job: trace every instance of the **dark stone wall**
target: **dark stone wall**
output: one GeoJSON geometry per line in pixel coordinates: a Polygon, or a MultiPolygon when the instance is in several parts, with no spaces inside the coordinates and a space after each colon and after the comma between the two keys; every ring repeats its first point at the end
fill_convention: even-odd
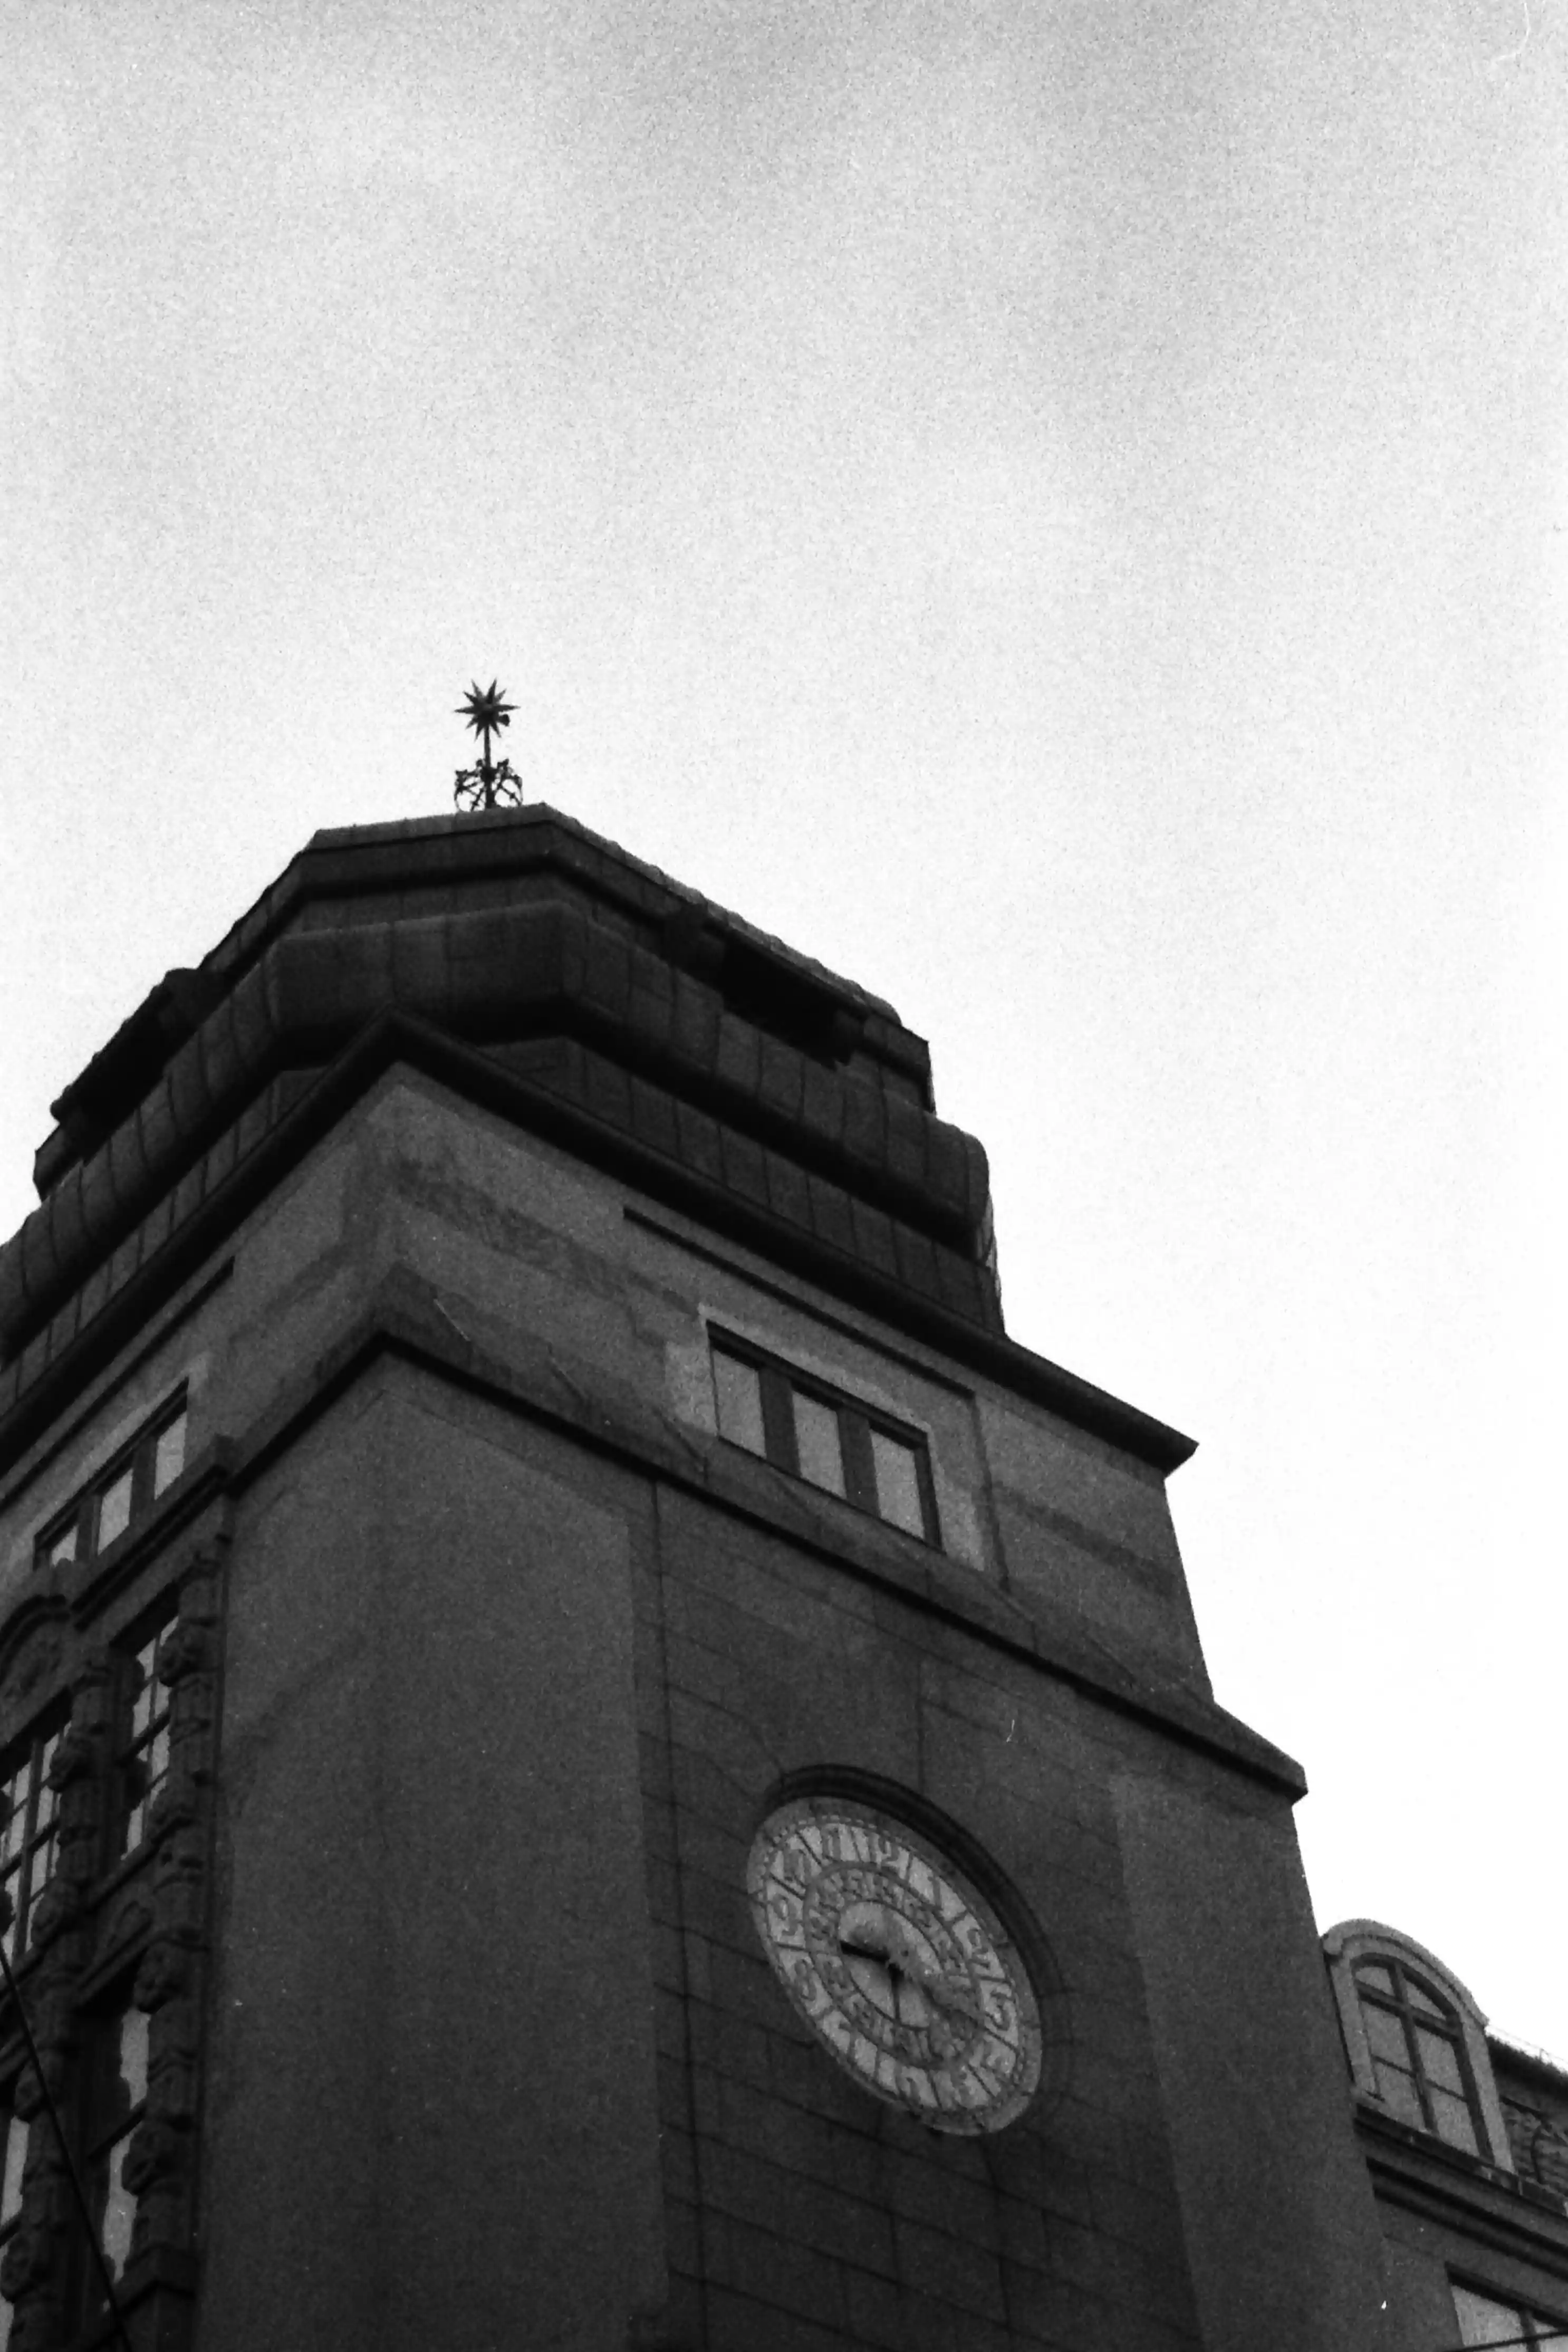
{"type": "Polygon", "coordinates": [[[404,1367],[371,1371],[251,1486],[239,1517],[231,1580],[206,2175],[208,2223],[197,2341],[228,2352],[438,2347],[470,2352],[528,2342],[589,2352],[623,2343],[630,2315],[663,2292],[659,2160],[635,1713],[628,1498],[596,1468],[597,1502],[551,1474],[551,1444],[404,1367]]]}
{"type": "Polygon", "coordinates": [[[815,2352],[854,2347],[1242,2352],[1236,2315],[1256,2308],[1289,2352],[1357,2352],[1359,2243],[1333,2226],[1354,2204],[1354,2146],[1325,2129],[1312,2058],[1322,2015],[1301,1992],[1291,1765],[1208,1698],[1159,1472],[1143,1454],[1054,1412],[1010,1382],[845,1302],[424,1076],[389,1070],[234,1230],[226,1280],[210,1265],[128,1357],[77,1392],[69,1431],[37,1439],[5,1493],[5,1606],[26,1591],[30,1543],[149,1380],[192,1379],[192,1443],[229,1511],[210,2003],[203,2060],[197,2352],[509,2351],[815,2352]],[[1043,1934],[1049,2092],[1007,2133],[971,2141],[931,2134],[841,2075],[784,2000],[753,1934],[743,1882],[750,1836],[782,1779],[824,1766],[875,1779],[983,1848],[1043,1934]],[[947,1547],[939,1550],[856,1513],[716,1437],[704,1317],[750,1328],[927,1431],[947,1547]],[[1247,2080],[1280,2059],[1266,2133],[1225,2060],[1241,2050],[1247,2080]],[[1226,2208],[1249,2147],[1263,2149],[1239,2226],[1226,2208]],[[1301,2176],[1276,2160],[1292,2139],[1312,2155],[1301,2176]]]}

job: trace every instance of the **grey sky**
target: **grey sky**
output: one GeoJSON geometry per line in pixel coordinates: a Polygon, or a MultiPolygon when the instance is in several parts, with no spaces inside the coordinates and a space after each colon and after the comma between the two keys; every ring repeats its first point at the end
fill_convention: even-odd
{"type": "Polygon", "coordinates": [[[1013,1335],[1192,1431],[1204,1444],[1172,1491],[1218,1696],[1304,1759],[1315,1790],[1299,1817],[1321,1920],[1371,1911],[1436,1947],[1499,2022],[1568,2053],[1549,1856],[1562,1787],[1562,1097],[1568,40],[1561,0],[1172,5],[405,6],[30,5],[8,29],[5,672],[0,1225],[20,1222],[48,1101],[167,965],[198,957],[317,825],[441,810],[465,742],[452,706],[495,673],[521,704],[507,747],[533,790],[892,999],[935,1046],[940,1106],[988,1145],[1013,1335]]]}

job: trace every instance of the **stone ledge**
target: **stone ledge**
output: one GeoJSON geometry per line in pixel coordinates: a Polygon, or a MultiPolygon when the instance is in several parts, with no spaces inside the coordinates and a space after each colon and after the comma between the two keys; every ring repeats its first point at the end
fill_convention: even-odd
{"type": "Polygon", "coordinates": [[[234,1439],[233,1482],[240,1491],[380,1356],[389,1352],[511,1410],[520,1410],[587,1447],[787,1540],[820,1560],[1066,1684],[1093,1701],[1138,1720],[1296,1801],[1307,1787],[1299,1765],[1213,1703],[1177,1685],[1146,1681],[1065,1612],[1018,1604],[979,1575],[871,1520],[861,1529],[845,1511],[811,1505],[810,1491],[747,1454],[672,1422],[629,1388],[594,1384],[578,1364],[568,1373],[543,1342],[523,1341],[505,1359],[466,1338],[459,1317],[423,1278],[399,1270],[384,1279],[371,1300],[254,1430],[234,1439]]]}

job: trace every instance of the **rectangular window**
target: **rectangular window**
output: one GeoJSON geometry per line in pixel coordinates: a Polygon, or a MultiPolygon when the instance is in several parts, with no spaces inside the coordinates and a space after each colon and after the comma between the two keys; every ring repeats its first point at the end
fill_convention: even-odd
{"type": "Polygon", "coordinates": [[[1461,2345],[1469,2347],[1552,2347],[1552,2352],[1568,2352],[1568,2325],[1469,2287],[1454,2284],[1452,2290],[1461,2345]]]}
{"type": "Polygon", "coordinates": [[[712,1359],[719,1435],[781,1469],[931,1545],[939,1541],[927,1443],[922,1433],[747,1343],[716,1332],[712,1336],[712,1359]]]}
{"type": "MultiPolygon", "coordinates": [[[[78,2145],[88,2209],[110,2278],[118,2284],[130,2262],[138,2200],[124,2181],[124,2168],[133,2133],[144,2116],[147,2092],[150,2019],[122,1992],[116,2009],[99,2012],[89,2023],[84,2066],[78,2145]]],[[[75,2257],[76,2279],[72,2295],[81,2320],[89,2321],[103,2312],[105,2302],[99,2266],[78,2239],[75,2257]]]]}
{"type": "Polygon", "coordinates": [[[171,1697],[160,1676],[165,1647],[175,1619],[171,1612],[136,1643],[125,1659],[115,1758],[115,1780],[118,1796],[118,1832],[112,1851],[115,1859],[132,1853],[145,1836],[150,1808],[167,1778],[169,1763],[171,1697]]]}
{"type": "Polygon", "coordinates": [[[187,1419],[183,1392],[171,1403],[161,1408],[126,1449],[73,1502],[47,1529],[37,1548],[37,1565],[47,1568],[92,1559],[134,1526],[181,1473],[184,1463],[187,1419]]]}
{"type": "Polygon", "coordinates": [[[11,1916],[0,1937],[6,1958],[14,1963],[27,1950],[37,1904],[56,1865],[58,1798],[47,1777],[62,1728],[60,1725],[31,1736],[12,1748],[0,1765],[0,1885],[9,1899],[11,1916]]]}
{"type": "MultiPolygon", "coordinates": [[[[15,2085],[11,2084],[0,2097],[0,2261],[18,2224],[21,2213],[24,2174],[29,2137],[29,2125],[13,2113],[12,2100],[15,2085]]],[[[10,2344],[14,2315],[13,2305],[0,2294],[0,2352],[5,2352],[10,2344]]]]}

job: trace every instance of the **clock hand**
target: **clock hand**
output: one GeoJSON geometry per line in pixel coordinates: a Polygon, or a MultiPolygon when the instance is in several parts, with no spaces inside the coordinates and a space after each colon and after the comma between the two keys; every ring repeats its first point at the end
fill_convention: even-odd
{"type": "Polygon", "coordinates": [[[956,2014],[970,2023],[977,2022],[978,2012],[973,1990],[964,1978],[951,1976],[925,1958],[904,1921],[883,1908],[875,1921],[866,1921],[841,1943],[841,1950],[848,1956],[864,1958],[880,1963],[888,1972],[895,2013],[901,2022],[918,2022],[904,2016],[899,1979],[903,1979],[946,2020],[956,2014]]]}

